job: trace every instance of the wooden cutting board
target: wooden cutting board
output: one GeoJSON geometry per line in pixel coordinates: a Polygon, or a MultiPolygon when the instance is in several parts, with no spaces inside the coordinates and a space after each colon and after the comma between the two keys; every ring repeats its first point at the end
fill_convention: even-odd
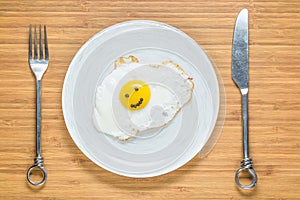
{"type": "Polygon", "coordinates": [[[84,199],[231,199],[264,199],[268,198],[283,199],[300,198],[300,92],[299,88],[300,80],[300,0],[284,0],[262,1],[257,0],[239,1],[169,0],[131,1],[119,0],[115,1],[77,0],[60,1],[56,0],[34,1],[0,0],[0,116],[0,199],[84,199]],[[92,36],[107,27],[116,23],[135,19],[144,19],[160,21],[179,28],[197,41],[210,57],[222,76],[226,92],[226,120],[220,137],[212,152],[206,157],[201,159],[197,156],[178,170],[162,176],[144,179],[127,178],[113,174],[99,167],[92,162],[80,151],[72,140],[65,126],[62,112],[61,93],[65,74],[72,59],[81,46],[92,36]],[[234,174],[242,157],[242,149],[240,93],[231,79],[231,45],[235,20],[238,13],[242,8],[249,8],[249,38],[250,86],[249,103],[250,151],[259,180],[256,189],[249,191],[243,191],[236,187],[234,180],[234,174]],[[35,144],[35,81],[27,62],[28,40],[28,24],[47,24],[50,55],[50,64],[42,84],[43,117],[42,126],[42,151],[49,177],[46,184],[41,188],[34,188],[27,183],[25,175],[28,167],[33,163],[35,144]]]}

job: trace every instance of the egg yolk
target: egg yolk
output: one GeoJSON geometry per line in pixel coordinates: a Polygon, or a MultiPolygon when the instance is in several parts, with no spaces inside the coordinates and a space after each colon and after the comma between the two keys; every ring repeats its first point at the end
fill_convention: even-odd
{"type": "Polygon", "coordinates": [[[148,103],[150,99],[151,93],[150,89],[148,85],[142,81],[138,80],[131,80],[123,85],[120,92],[120,100],[123,106],[128,109],[131,110],[139,110],[145,107],[148,103]]]}

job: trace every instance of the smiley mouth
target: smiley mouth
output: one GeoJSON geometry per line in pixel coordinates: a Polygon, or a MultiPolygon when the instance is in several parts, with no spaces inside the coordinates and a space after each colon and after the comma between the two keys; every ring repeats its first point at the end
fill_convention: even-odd
{"type": "Polygon", "coordinates": [[[140,98],[139,102],[135,104],[131,104],[130,106],[131,108],[135,108],[139,107],[142,103],[143,102],[143,98],[140,98]]]}

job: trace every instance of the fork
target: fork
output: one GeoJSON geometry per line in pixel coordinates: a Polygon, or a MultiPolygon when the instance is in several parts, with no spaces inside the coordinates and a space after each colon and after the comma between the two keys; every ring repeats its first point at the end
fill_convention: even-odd
{"type": "Polygon", "coordinates": [[[46,25],[44,25],[44,51],[43,49],[42,32],[42,28],[40,24],[39,29],[39,46],[37,43],[37,36],[36,25],[34,25],[34,48],[32,53],[32,25],[30,25],[29,30],[29,45],[28,60],[30,67],[32,71],[35,76],[36,82],[36,156],[34,160],[34,164],[28,169],[27,174],[27,179],[30,184],[37,186],[43,185],[46,181],[47,177],[47,173],[44,167],[44,163],[43,158],[41,155],[41,82],[43,75],[48,68],[49,58],[48,46],[46,29],[46,25]],[[41,172],[42,176],[42,180],[38,181],[31,180],[31,177],[33,170],[41,172]],[[39,47],[39,56],[38,53],[38,45],[39,47]],[[31,56],[33,52],[33,57],[31,56]]]}

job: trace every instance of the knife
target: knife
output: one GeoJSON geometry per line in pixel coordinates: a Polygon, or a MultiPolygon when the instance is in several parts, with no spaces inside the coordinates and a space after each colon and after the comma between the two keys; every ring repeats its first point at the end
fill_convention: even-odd
{"type": "Polygon", "coordinates": [[[241,166],[236,172],[235,177],[235,181],[238,186],[243,189],[250,189],[256,186],[257,181],[257,177],[256,173],[253,168],[253,164],[252,160],[249,155],[249,149],[248,118],[248,10],[244,9],[240,11],[236,20],[233,39],[232,50],[232,78],[235,83],[240,90],[242,97],[242,113],[243,135],[243,151],[244,157],[241,162],[241,166]],[[251,175],[252,181],[249,185],[245,185],[240,182],[239,176],[242,171],[246,171],[251,175]]]}

